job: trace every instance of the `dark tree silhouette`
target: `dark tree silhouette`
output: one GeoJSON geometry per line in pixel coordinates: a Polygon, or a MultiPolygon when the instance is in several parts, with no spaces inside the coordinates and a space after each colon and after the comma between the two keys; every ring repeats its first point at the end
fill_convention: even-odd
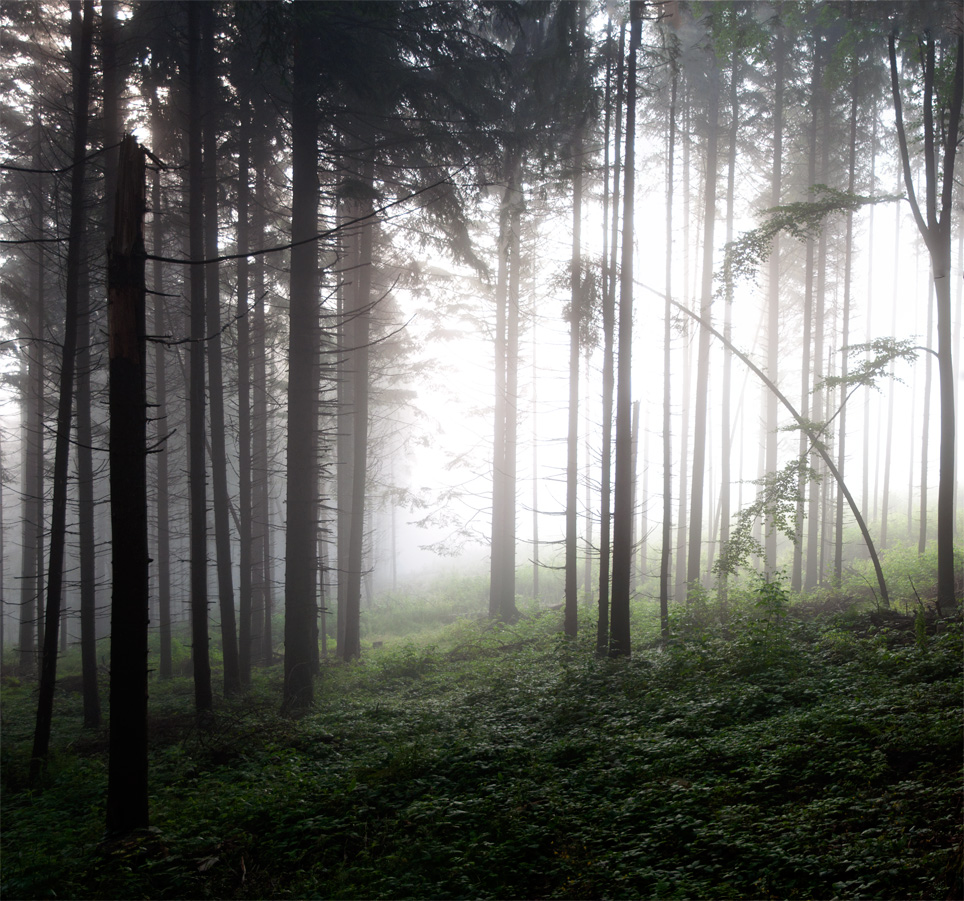
{"type": "Polygon", "coordinates": [[[58,651],[58,631],[60,627],[66,530],[67,484],[75,371],[84,224],[84,188],[93,34],[93,2],[85,0],[81,19],[79,2],[72,3],[73,111],[73,141],[70,212],[65,293],[65,316],[56,429],[50,550],[37,716],[31,764],[31,779],[37,782],[45,765],[49,747],[58,651]]]}
{"type": "Polygon", "coordinates": [[[317,477],[316,409],[318,334],[318,250],[316,242],[298,243],[317,234],[319,195],[317,168],[318,117],[317,88],[313,66],[315,45],[314,23],[304,20],[299,34],[295,36],[292,75],[291,119],[292,165],[292,242],[296,244],[291,250],[288,373],[287,514],[285,545],[284,704],[295,711],[309,707],[313,700],[312,641],[314,634],[316,577],[315,560],[317,517],[316,494],[317,477]]]}
{"type": "Polygon", "coordinates": [[[109,251],[110,441],[110,480],[113,572],[111,618],[110,736],[107,802],[107,832],[119,835],[148,825],[148,621],[149,567],[147,518],[146,449],[147,410],[146,373],[145,254],[142,227],[146,199],[145,152],[130,135],[123,142],[118,171],[115,231],[109,251]]]}
{"type": "Polygon", "coordinates": [[[635,128],[637,85],[636,62],[641,39],[642,2],[632,0],[627,70],[623,210],[623,221],[618,328],[618,351],[615,450],[616,454],[614,491],[612,600],[610,622],[609,654],[614,657],[629,656],[631,652],[631,640],[629,614],[631,589],[630,578],[633,522],[632,487],[631,406],[631,366],[633,303],[633,227],[635,180],[635,128]]]}
{"type": "MultiPolygon", "coordinates": [[[[189,267],[190,301],[190,339],[189,452],[190,531],[190,587],[192,654],[196,707],[199,713],[209,711],[213,704],[208,630],[205,438],[205,338],[204,273],[201,264],[189,267]]],[[[189,3],[188,8],[188,81],[189,101],[187,181],[188,185],[189,253],[192,260],[202,261],[204,257],[202,133],[201,3],[189,3]]]]}
{"type": "Polygon", "coordinates": [[[938,559],[938,587],[937,600],[939,608],[950,610],[955,602],[953,531],[954,527],[955,407],[950,286],[954,175],[964,91],[964,36],[959,34],[946,40],[955,47],[955,60],[949,104],[935,116],[935,104],[938,100],[935,79],[937,38],[931,30],[921,38],[923,75],[924,209],[920,207],[911,170],[896,53],[896,35],[892,32],[888,40],[893,98],[904,184],[916,224],[929,252],[936,297],[938,346],[937,353],[941,418],[937,523],[938,559]]]}

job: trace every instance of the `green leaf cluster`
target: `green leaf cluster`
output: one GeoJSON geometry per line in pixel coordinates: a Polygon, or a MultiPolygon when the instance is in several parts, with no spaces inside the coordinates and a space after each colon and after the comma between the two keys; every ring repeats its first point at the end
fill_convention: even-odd
{"type": "Polygon", "coordinates": [[[765,218],[762,224],[726,245],[723,269],[725,280],[731,283],[741,279],[754,280],[760,266],[769,258],[776,235],[785,234],[803,242],[818,235],[826,219],[835,214],[858,211],[862,206],[897,199],[891,196],[870,197],[852,193],[817,183],[810,188],[812,199],[792,202],[763,211],[765,218]]]}
{"type": "Polygon", "coordinates": [[[796,543],[798,526],[797,509],[801,487],[811,481],[819,481],[820,475],[809,465],[808,457],[793,458],[779,471],[765,474],[763,478],[752,481],[760,488],[754,502],[740,510],[734,517],[734,525],[713,566],[713,571],[719,575],[736,575],[739,570],[748,566],[752,556],[764,556],[763,547],[753,534],[755,523],[762,518],[766,523],[767,532],[777,530],[792,542],[796,543]]]}

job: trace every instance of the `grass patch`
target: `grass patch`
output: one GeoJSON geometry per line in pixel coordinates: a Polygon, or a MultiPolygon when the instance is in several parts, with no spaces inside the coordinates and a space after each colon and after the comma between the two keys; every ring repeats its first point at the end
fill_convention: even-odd
{"type": "MultiPolygon", "coordinates": [[[[799,620],[786,610],[781,597],[757,597],[734,610],[726,628],[705,620],[676,618],[672,640],[664,647],[644,637],[628,662],[594,659],[591,635],[570,643],[559,632],[561,614],[534,611],[513,627],[460,618],[425,641],[391,641],[356,665],[325,664],[312,713],[295,721],[279,715],[280,668],[262,671],[246,699],[220,703],[209,726],[200,730],[191,715],[192,689],[187,679],[152,685],[151,831],[120,842],[102,843],[107,764],[102,734],[84,734],[77,698],[59,697],[48,786],[40,795],[24,788],[35,695],[30,684],[3,688],[3,896],[7,898],[465,898],[946,898],[959,890],[961,800],[961,624],[915,629],[912,620],[876,624],[867,616],[799,620]]],[[[647,629],[652,618],[641,611],[636,618],[647,629]]]]}

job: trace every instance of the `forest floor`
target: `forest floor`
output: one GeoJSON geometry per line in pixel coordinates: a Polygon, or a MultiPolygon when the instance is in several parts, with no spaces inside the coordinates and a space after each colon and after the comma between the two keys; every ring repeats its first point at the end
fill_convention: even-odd
{"type": "Polygon", "coordinates": [[[193,690],[188,678],[151,683],[151,830],[120,841],[103,841],[107,732],[82,729],[80,694],[58,688],[55,732],[46,788],[40,793],[25,788],[36,687],[6,678],[2,697],[2,894],[3,898],[392,898],[957,899],[962,895],[962,637],[960,620],[935,622],[871,612],[803,617],[765,603],[732,612],[727,627],[678,619],[668,645],[638,642],[631,660],[596,660],[589,638],[568,642],[558,634],[560,614],[534,612],[512,626],[463,619],[418,642],[390,641],[355,665],[323,664],[313,712],[296,720],[279,714],[280,670],[264,671],[244,700],[221,701],[203,729],[192,714],[193,690]]]}

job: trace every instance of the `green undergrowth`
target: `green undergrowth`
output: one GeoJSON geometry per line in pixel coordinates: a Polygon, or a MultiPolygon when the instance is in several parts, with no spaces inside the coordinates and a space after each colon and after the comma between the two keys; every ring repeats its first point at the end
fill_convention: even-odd
{"type": "Polygon", "coordinates": [[[222,702],[203,729],[191,714],[192,688],[185,678],[151,685],[151,831],[120,841],[103,842],[106,734],[82,730],[78,695],[57,695],[57,724],[47,786],[41,794],[25,788],[33,698],[31,685],[4,688],[2,884],[3,898],[920,898],[959,898],[961,857],[961,625],[856,616],[802,620],[790,615],[781,592],[759,589],[753,602],[734,612],[726,629],[677,616],[669,643],[638,645],[631,660],[595,659],[588,636],[571,643],[558,634],[560,612],[531,614],[514,626],[460,620],[434,643],[388,642],[357,665],[324,664],[312,712],[296,720],[278,714],[280,671],[267,670],[244,700],[222,702]]]}

